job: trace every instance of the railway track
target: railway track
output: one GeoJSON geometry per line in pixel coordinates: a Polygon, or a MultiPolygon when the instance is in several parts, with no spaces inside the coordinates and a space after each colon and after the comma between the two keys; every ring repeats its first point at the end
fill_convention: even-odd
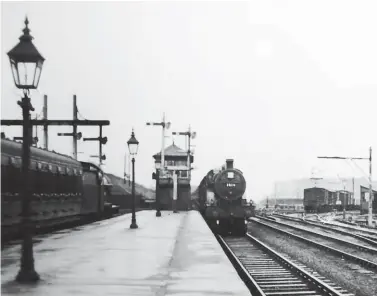
{"type": "Polygon", "coordinates": [[[252,295],[267,296],[273,296],[277,295],[286,296],[315,296],[319,295],[344,296],[353,296],[354,294],[350,293],[329,280],[298,262],[284,256],[275,251],[248,233],[246,237],[223,237],[219,236],[218,239],[230,259],[236,267],[239,273],[251,291],[252,295]]]}
{"type": "MultiPolygon", "coordinates": [[[[279,232],[289,237],[291,237],[309,244],[321,249],[325,250],[343,259],[348,259],[346,260],[352,261],[358,264],[367,269],[372,270],[375,272],[377,271],[377,263],[366,259],[341,250],[318,242],[316,240],[307,238],[279,228],[271,225],[267,223],[253,219],[252,222],[269,228],[277,232],[279,232]]],[[[277,223],[272,221],[270,222],[277,223]]]]}
{"type": "MultiPolygon", "coordinates": [[[[274,220],[267,219],[263,217],[255,216],[259,219],[271,222],[275,224],[280,225],[284,227],[287,227],[296,231],[304,232],[317,237],[345,245],[347,245],[360,250],[373,254],[377,254],[377,247],[370,247],[369,243],[375,246],[374,241],[369,242],[369,239],[366,245],[365,240],[367,239],[356,236],[351,235],[351,241],[343,238],[338,238],[331,235],[320,233],[315,231],[289,224],[274,220]],[[362,244],[359,242],[362,241],[362,244]]],[[[313,228],[319,226],[317,225],[313,225],[313,228]]],[[[342,233],[342,235],[349,235],[346,233],[342,233]]],[[[330,231],[334,230],[330,228],[330,231]]],[[[307,227],[309,225],[304,225],[307,227]]]]}
{"type": "MultiPolygon", "coordinates": [[[[356,227],[345,224],[339,225],[341,224],[333,224],[330,223],[326,224],[331,226],[331,227],[339,229],[345,231],[352,231],[353,233],[357,233],[366,236],[377,237],[377,229],[373,230],[374,229],[363,228],[360,226],[356,227]]],[[[318,224],[322,224],[320,221],[312,220],[308,218],[307,217],[304,221],[302,218],[296,217],[291,217],[286,215],[280,214],[273,214],[274,216],[285,219],[299,221],[308,222],[318,224]]]]}
{"type": "Polygon", "coordinates": [[[365,232],[363,229],[346,228],[346,229],[342,226],[341,226],[334,224],[327,224],[325,225],[319,222],[304,220],[300,218],[291,217],[283,215],[278,214],[273,216],[289,221],[295,222],[304,225],[310,225],[335,232],[345,235],[351,236],[368,243],[373,246],[377,247],[377,231],[374,236],[370,231],[365,232]]]}

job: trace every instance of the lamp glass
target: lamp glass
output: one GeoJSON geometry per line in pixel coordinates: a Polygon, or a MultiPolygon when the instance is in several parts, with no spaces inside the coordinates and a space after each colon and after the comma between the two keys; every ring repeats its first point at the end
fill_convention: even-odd
{"type": "Polygon", "coordinates": [[[16,87],[22,89],[36,89],[38,86],[41,74],[43,63],[42,59],[36,62],[18,62],[14,59],[10,58],[11,67],[14,80],[16,87]]]}
{"type": "Polygon", "coordinates": [[[132,132],[131,137],[128,141],[127,143],[128,145],[130,155],[135,156],[137,155],[138,149],[138,145],[139,143],[135,137],[134,132],[132,132]]]}
{"type": "Polygon", "coordinates": [[[138,144],[133,144],[135,143],[131,144],[128,145],[130,154],[133,155],[137,155],[138,149],[138,144]]]}

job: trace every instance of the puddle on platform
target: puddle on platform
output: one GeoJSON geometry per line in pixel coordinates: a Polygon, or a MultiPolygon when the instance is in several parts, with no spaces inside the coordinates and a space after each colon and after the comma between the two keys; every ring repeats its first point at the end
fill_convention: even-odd
{"type": "Polygon", "coordinates": [[[47,248],[45,249],[41,249],[36,252],[40,253],[53,252],[59,250],[57,249],[51,248],[47,248]]]}

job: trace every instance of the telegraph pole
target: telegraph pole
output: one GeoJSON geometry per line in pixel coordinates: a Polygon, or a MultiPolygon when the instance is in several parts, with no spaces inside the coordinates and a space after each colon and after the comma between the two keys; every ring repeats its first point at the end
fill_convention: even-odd
{"type": "MultiPolygon", "coordinates": [[[[73,132],[71,133],[59,133],[56,135],[61,136],[70,136],[72,137],[73,149],[73,158],[77,160],[78,156],[77,151],[77,141],[81,139],[82,135],[81,132],[77,134],[77,124],[74,123],[72,126],[73,126],[73,132]]],[[[77,99],[76,95],[73,95],[73,122],[77,121],[77,112],[78,114],[77,107],[77,99]]],[[[47,97],[45,97],[45,103],[44,112],[46,109],[46,113],[44,117],[47,121],[47,97]]],[[[46,123],[44,126],[45,136],[45,141],[47,138],[47,130],[48,126],[46,123]]]]}
{"type": "Polygon", "coordinates": [[[98,141],[99,143],[99,165],[101,169],[102,167],[102,163],[103,155],[105,160],[106,158],[105,154],[104,156],[102,153],[102,143],[106,143],[107,141],[107,136],[105,142],[104,139],[102,136],[102,126],[99,126],[99,139],[103,139],[98,141]]]}
{"type": "MultiPolygon", "coordinates": [[[[43,115],[43,119],[47,121],[48,119],[48,106],[47,95],[44,95],[44,100],[43,115]]],[[[48,126],[46,123],[43,127],[44,135],[44,148],[47,149],[48,149],[48,126]]]]}
{"type": "Polygon", "coordinates": [[[156,173],[154,176],[156,178],[156,188],[155,192],[156,198],[156,216],[159,217],[161,216],[160,209],[159,197],[158,195],[159,191],[157,187],[159,186],[159,179],[161,176],[165,176],[165,158],[164,154],[165,146],[165,129],[169,129],[171,124],[170,122],[166,122],[165,119],[165,111],[163,114],[162,122],[147,122],[146,125],[149,126],[162,126],[162,133],[161,160],[161,164],[160,169],[156,168],[156,173]]]}
{"type": "Polygon", "coordinates": [[[373,215],[372,206],[373,197],[372,180],[372,147],[370,147],[369,150],[369,158],[353,157],[343,157],[335,156],[331,157],[327,156],[319,156],[316,158],[329,159],[337,159],[348,160],[346,159],[353,160],[369,160],[369,193],[368,212],[368,225],[372,227],[372,220],[373,215]]]}
{"type": "MultiPolygon", "coordinates": [[[[84,138],[84,141],[96,140],[100,141],[100,149],[101,155],[100,164],[102,164],[102,160],[106,160],[106,156],[102,154],[102,149],[101,145],[107,144],[107,137],[102,137],[102,127],[110,125],[110,121],[106,120],[79,120],[77,117],[78,110],[77,107],[77,99],[75,94],[73,97],[73,120],[61,120],[63,119],[49,120],[47,118],[47,98],[46,94],[44,97],[43,120],[33,120],[29,119],[30,123],[30,126],[43,126],[44,130],[44,148],[47,149],[48,147],[48,126],[73,126],[73,133],[58,133],[57,136],[69,136],[73,137],[73,157],[77,160],[77,141],[82,138],[82,133],[77,131],[78,126],[100,126],[100,138],[84,138]]],[[[1,126],[23,126],[23,120],[3,119],[1,122],[1,126]]],[[[20,137],[16,137],[17,140],[20,137]]]]}
{"type": "Polygon", "coordinates": [[[343,184],[343,192],[344,190],[343,195],[343,220],[345,220],[346,216],[346,185],[345,180],[341,180],[341,181],[343,184]]]}
{"type": "Polygon", "coordinates": [[[187,158],[188,176],[190,180],[191,178],[191,144],[190,140],[193,139],[195,139],[196,135],[196,132],[192,132],[191,129],[190,125],[187,132],[174,132],[171,134],[175,135],[179,135],[186,136],[188,140],[187,155],[188,153],[187,158]]]}
{"type": "MultiPolygon", "coordinates": [[[[72,132],[73,138],[73,156],[77,161],[77,137],[75,136],[77,133],[77,126],[75,123],[73,126],[73,134],[72,132]]],[[[77,116],[77,99],[75,94],[73,97],[73,119],[74,121],[78,119],[77,116]]]]}
{"type": "Polygon", "coordinates": [[[165,145],[165,129],[169,129],[171,124],[170,122],[165,122],[165,113],[164,111],[162,122],[147,122],[146,125],[151,126],[162,126],[162,138],[161,157],[161,166],[162,172],[165,168],[165,159],[164,155],[165,145]]]}

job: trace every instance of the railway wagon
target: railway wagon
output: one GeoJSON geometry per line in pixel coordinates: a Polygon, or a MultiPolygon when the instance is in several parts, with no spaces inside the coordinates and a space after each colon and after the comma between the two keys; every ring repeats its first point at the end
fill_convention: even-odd
{"type": "Polygon", "coordinates": [[[335,192],[326,189],[324,188],[315,187],[311,188],[308,188],[304,189],[304,200],[303,202],[305,211],[308,212],[326,212],[331,211],[333,207],[331,206],[336,204],[336,197],[335,192]]]}
{"type": "Polygon", "coordinates": [[[308,188],[304,190],[304,206],[305,212],[310,212],[321,213],[333,211],[333,210],[342,211],[345,206],[345,210],[359,210],[360,206],[352,204],[352,193],[347,191],[342,190],[338,191],[331,191],[327,189],[315,187],[313,188],[308,188]]]}
{"type": "Polygon", "coordinates": [[[209,171],[202,180],[197,190],[198,200],[197,204],[200,211],[210,227],[215,233],[219,233],[225,235],[245,235],[247,229],[246,220],[254,215],[255,206],[252,202],[248,204],[243,198],[246,188],[246,182],[242,172],[240,170],[233,167],[233,159],[226,159],[226,165],[220,169],[209,171]]]}
{"type": "MultiPolygon", "coordinates": [[[[29,195],[31,206],[31,217],[37,228],[41,228],[59,225],[63,223],[86,219],[99,219],[112,216],[118,209],[104,200],[104,191],[107,191],[107,186],[102,185],[104,173],[100,168],[91,163],[78,161],[68,156],[36,147],[31,147],[31,156],[29,176],[30,180],[29,195]]],[[[22,164],[22,144],[8,139],[1,139],[1,207],[2,237],[18,233],[20,228],[21,218],[22,194],[21,190],[23,185],[21,168],[22,164]]]]}

